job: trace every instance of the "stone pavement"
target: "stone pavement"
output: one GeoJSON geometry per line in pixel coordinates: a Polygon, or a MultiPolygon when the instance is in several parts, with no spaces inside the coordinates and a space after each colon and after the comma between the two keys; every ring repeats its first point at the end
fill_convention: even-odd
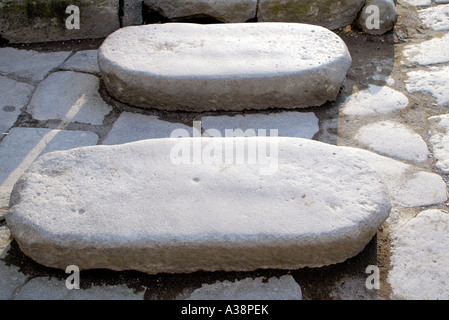
{"type": "Polygon", "coordinates": [[[393,32],[380,36],[367,35],[348,28],[336,31],[346,43],[351,53],[353,63],[343,87],[336,101],[320,107],[297,110],[192,113],[144,110],[124,105],[108,96],[100,79],[94,48],[84,48],[76,42],[59,47],[20,46],[0,48],[0,127],[3,133],[0,144],[0,299],[228,299],[418,299],[449,299],[449,259],[447,254],[449,221],[446,202],[449,167],[449,129],[448,116],[449,94],[447,40],[449,28],[449,5],[441,1],[424,1],[400,0],[397,5],[399,20],[393,32]],[[65,285],[68,273],[38,265],[20,251],[3,217],[8,208],[10,193],[15,182],[40,155],[47,152],[84,146],[121,144],[139,140],[166,137],[175,129],[184,128],[192,132],[193,121],[201,121],[201,130],[277,128],[281,136],[300,137],[336,145],[360,148],[359,154],[370,163],[387,185],[393,205],[392,214],[380,228],[376,236],[359,255],[339,264],[315,269],[279,270],[273,269],[248,272],[204,272],[149,275],[137,272],[100,270],[81,271],[81,290],[68,290],[65,285]],[[380,273],[380,289],[373,289],[367,284],[369,266],[378,266],[380,273]]]}

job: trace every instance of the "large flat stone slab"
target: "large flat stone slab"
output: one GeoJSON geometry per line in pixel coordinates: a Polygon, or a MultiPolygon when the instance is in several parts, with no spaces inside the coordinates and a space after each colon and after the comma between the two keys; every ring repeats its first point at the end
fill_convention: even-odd
{"type": "Polygon", "coordinates": [[[105,40],[98,53],[100,70],[107,89],[111,95],[125,103],[141,107],[168,110],[179,110],[196,111],[283,108],[296,108],[318,106],[336,98],[351,63],[351,57],[345,44],[336,34],[322,27],[302,24],[278,23],[236,24],[222,24],[206,25],[169,23],[123,28],[114,33],[105,40]]]}
{"type": "Polygon", "coordinates": [[[362,158],[342,148],[310,140],[295,138],[185,138],[145,140],[122,145],[87,147],[43,155],[33,165],[16,185],[11,196],[11,207],[5,219],[22,251],[40,264],[63,269],[72,264],[78,265],[80,269],[105,268],[116,270],[137,270],[153,274],[162,272],[175,273],[203,270],[237,270],[244,271],[266,268],[294,269],[301,267],[317,267],[340,262],[361,252],[388,216],[391,208],[388,191],[375,172],[362,158]],[[243,143],[249,146],[257,142],[260,148],[270,148],[270,161],[274,160],[278,149],[277,169],[269,174],[261,174],[262,156],[253,165],[250,156],[244,164],[212,162],[174,164],[172,155],[179,145],[192,144],[202,150],[226,141],[231,151],[243,143]]]}

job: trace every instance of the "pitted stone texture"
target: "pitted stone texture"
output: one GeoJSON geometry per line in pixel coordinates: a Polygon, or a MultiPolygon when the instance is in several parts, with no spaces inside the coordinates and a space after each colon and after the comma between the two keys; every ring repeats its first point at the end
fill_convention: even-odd
{"type": "Polygon", "coordinates": [[[229,281],[217,282],[213,284],[205,284],[200,288],[193,291],[185,300],[302,300],[302,294],[300,286],[299,286],[291,275],[285,275],[279,278],[274,277],[267,279],[261,277],[253,279],[254,278],[247,278],[233,282],[229,281]]]}
{"type": "Polygon", "coordinates": [[[22,81],[33,82],[37,82],[43,80],[48,74],[52,70],[56,68],[64,62],[72,52],[39,52],[31,50],[20,50],[9,47],[4,48],[0,48],[0,74],[3,75],[13,77],[22,81]]]}
{"type": "Polygon", "coordinates": [[[21,109],[28,103],[31,96],[34,90],[34,87],[30,85],[10,79],[4,76],[0,76],[0,135],[7,132],[14,124],[21,112],[21,109]]]}
{"type": "Polygon", "coordinates": [[[258,21],[261,22],[275,21],[280,22],[295,22],[319,25],[329,29],[337,29],[352,24],[365,3],[365,0],[345,0],[341,1],[327,0],[259,0],[258,11],[258,21]]]}
{"type": "Polygon", "coordinates": [[[318,106],[336,98],[352,61],[346,45],[336,34],[322,27],[300,24],[276,23],[221,24],[207,25],[170,23],[123,28],[107,38],[98,52],[100,69],[107,89],[111,95],[123,102],[136,106],[166,110],[206,111],[217,110],[234,110],[280,108],[293,108],[318,106]]]}
{"type": "Polygon", "coordinates": [[[7,39],[11,43],[27,43],[81,39],[103,38],[119,28],[120,28],[119,13],[119,0],[83,0],[71,1],[59,0],[55,1],[41,0],[0,0],[0,32],[3,38],[7,39]],[[67,28],[67,19],[70,27],[74,22],[68,17],[75,12],[67,9],[68,5],[76,5],[79,10],[80,23],[79,28],[67,28]]]}
{"type": "Polygon", "coordinates": [[[63,130],[54,130],[39,128],[24,128],[14,127],[0,144],[0,160],[2,164],[0,167],[0,208],[8,207],[10,195],[14,185],[21,175],[25,172],[35,159],[44,153],[59,150],[69,149],[83,146],[94,145],[97,143],[98,137],[95,133],[63,130]]]}
{"type": "Polygon", "coordinates": [[[233,23],[244,22],[256,17],[257,4],[257,0],[174,0],[144,0],[144,2],[150,9],[158,12],[162,15],[172,20],[177,20],[185,18],[200,17],[211,17],[224,22],[233,23]]]}
{"type": "Polygon", "coordinates": [[[86,123],[96,125],[102,125],[104,118],[112,109],[101,97],[99,93],[100,81],[96,76],[88,74],[69,71],[60,71],[52,74],[39,84],[27,108],[28,112],[32,115],[34,119],[41,120],[58,119],[67,122],[75,122],[86,123]]]}
{"type": "Polygon", "coordinates": [[[393,29],[395,25],[398,18],[398,13],[395,4],[393,0],[367,0],[357,19],[357,24],[364,32],[375,35],[380,35],[385,33],[393,29]],[[378,26],[376,21],[373,20],[373,13],[377,13],[377,11],[373,11],[373,5],[379,13],[378,26]],[[375,25],[372,23],[375,22],[375,25]]]}
{"type": "Polygon", "coordinates": [[[388,275],[388,281],[392,288],[391,298],[396,299],[421,300],[449,300],[447,280],[449,276],[449,257],[447,253],[447,249],[449,245],[449,214],[445,211],[435,209],[431,209],[420,212],[416,217],[409,220],[394,230],[390,236],[392,240],[390,263],[393,266],[388,275]]]}
{"type": "Polygon", "coordinates": [[[81,148],[41,156],[15,186],[11,199],[12,207],[5,216],[8,226],[23,252],[41,264],[58,268],[73,264],[82,270],[94,268],[107,268],[115,270],[136,270],[154,274],[162,272],[173,273],[221,270],[234,270],[247,271],[262,268],[294,269],[307,266],[316,267],[341,262],[361,252],[389,215],[391,207],[387,189],[366,161],[342,148],[310,140],[290,138],[185,139],[155,139],[113,146],[100,146],[81,148]],[[270,150],[270,161],[274,161],[278,149],[277,171],[262,175],[260,169],[265,165],[262,160],[255,164],[222,163],[174,164],[172,155],[181,147],[206,150],[213,144],[216,148],[226,141],[228,151],[258,143],[260,148],[270,150]]]}

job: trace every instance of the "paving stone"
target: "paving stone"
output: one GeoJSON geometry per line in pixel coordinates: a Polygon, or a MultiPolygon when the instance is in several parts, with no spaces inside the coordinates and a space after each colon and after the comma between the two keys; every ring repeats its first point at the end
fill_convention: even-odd
{"type": "Polygon", "coordinates": [[[357,24],[365,33],[376,35],[380,35],[385,33],[393,29],[397,21],[398,17],[398,13],[396,9],[396,6],[393,0],[367,0],[365,4],[357,18],[357,24]],[[373,26],[374,20],[373,22],[372,15],[373,15],[372,6],[374,6],[379,10],[379,14],[378,25],[373,26]]]}
{"type": "Polygon", "coordinates": [[[432,147],[434,156],[437,160],[436,166],[445,174],[449,174],[449,114],[445,114],[445,115],[430,117],[429,122],[431,123],[432,133],[430,140],[432,147]]]}
{"type": "Polygon", "coordinates": [[[344,115],[351,116],[366,116],[380,114],[386,114],[398,110],[406,108],[409,102],[408,98],[400,92],[385,86],[370,85],[367,89],[360,91],[349,96],[343,103],[341,107],[341,111],[344,115]]]}
{"type": "Polygon", "coordinates": [[[179,129],[183,129],[189,131],[189,136],[193,136],[193,129],[196,135],[200,135],[200,132],[196,128],[190,127],[180,123],[173,123],[161,120],[155,116],[150,116],[128,112],[123,112],[115,122],[111,130],[103,142],[104,145],[110,145],[127,143],[140,140],[160,138],[170,138],[173,131],[179,129]]]}
{"type": "Polygon", "coordinates": [[[19,128],[15,127],[10,131],[9,135],[4,138],[0,145],[0,158],[2,165],[0,168],[0,208],[8,207],[10,194],[15,183],[37,157],[41,154],[52,151],[69,149],[82,146],[95,145],[98,139],[97,135],[91,132],[72,131],[43,129],[39,128],[19,128]]]}
{"type": "Polygon", "coordinates": [[[280,108],[294,108],[318,106],[336,98],[352,61],[345,43],[334,33],[322,27],[301,24],[279,23],[215,24],[202,25],[194,24],[168,23],[123,28],[110,36],[103,43],[98,52],[100,69],[106,88],[112,96],[126,103],[141,107],[168,110],[202,111],[280,108]]]}
{"type": "Polygon", "coordinates": [[[144,0],[144,2],[151,11],[155,11],[172,20],[178,20],[183,18],[200,17],[210,17],[223,22],[232,22],[234,23],[247,21],[256,17],[257,4],[257,0],[229,0],[225,1],[205,0],[144,0]]]}
{"type": "Polygon", "coordinates": [[[34,87],[24,83],[13,80],[3,76],[0,76],[0,134],[5,133],[13,126],[21,112],[21,109],[28,103],[31,96],[34,90],[34,87]]]}
{"type": "MultiPolygon", "coordinates": [[[[66,286],[65,280],[58,280],[54,278],[44,277],[36,277],[26,283],[15,296],[15,300],[142,300],[144,292],[134,293],[132,289],[122,285],[110,286],[94,286],[88,289],[77,289],[69,290],[66,286]]],[[[82,276],[80,273],[80,281],[82,281],[82,276]]]]}
{"type": "Polygon", "coordinates": [[[267,279],[262,277],[254,278],[247,278],[233,282],[229,281],[218,281],[213,284],[205,284],[200,288],[193,291],[185,300],[302,300],[302,294],[300,286],[299,286],[291,275],[285,275],[278,278],[274,277],[267,279]]]}
{"type": "Polygon", "coordinates": [[[39,84],[33,96],[27,109],[34,119],[41,120],[58,119],[67,122],[75,122],[86,123],[96,125],[102,125],[104,117],[113,110],[101,97],[99,93],[100,80],[96,76],[88,74],[69,71],[60,71],[52,74],[39,84]]]}
{"type": "Polygon", "coordinates": [[[99,73],[98,61],[97,56],[97,50],[85,50],[77,52],[65,62],[61,66],[62,69],[76,71],[92,73],[99,73]]]}
{"type": "Polygon", "coordinates": [[[421,212],[414,218],[409,220],[390,234],[392,241],[390,262],[393,267],[389,272],[388,279],[392,290],[391,299],[424,300],[449,300],[449,285],[447,281],[449,274],[449,257],[447,254],[447,248],[449,244],[449,214],[444,211],[436,209],[430,209],[421,212]]]}
{"type": "Polygon", "coordinates": [[[424,9],[418,11],[419,17],[423,22],[427,26],[437,31],[445,31],[449,30],[449,4],[447,5],[441,5],[424,9]]]}
{"type": "Polygon", "coordinates": [[[206,116],[201,119],[202,126],[205,131],[209,129],[208,134],[213,135],[214,133],[211,129],[218,130],[223,137],[226,136],[226,129],[233,130],[235,135],[239,133],[234,129],[241,129],[243,134],[247,136],[252,135],[260,136],[258,129],[265,129],[268,137],[270,134],[270,129],[278,129],[278,136],[303,138],[308,139],[312,139],[315,134],[319,131],[319,121],[313,112],[302,113],[300,112],[280,112],[282,113],[258,114],[253,114],[229,116],[206,116]]]}
{"type": "Polygon", "coordinates": [[[44,79],[50,71],[56,68],[64,62],[72,52],[38,52],[31,50],[20,50],[9,47],[0,48],[0,74],[13,77],[28,82],[36,82],[44,79]]]}
{"type": "Polygon", "coordinates": [[[447,199],[447,191],[446,184],[440,175],[433,173],[424,171],[414,166],[361,149],[349,148],[352,152],[356,152],[358,156],[362,156],[376,171],[387,186],[393,206],[397,208],[402,208],[424,206],[439,204],[444,203],[447,199]]]}
{"type": "Polygon", "coordinates": [[[50,1],[46,0],[0,0],[0,5],[2,9],[0,12],[0,32],[3,38],[8,40],[11,43],[29,43],[66,40],[103,38],[119,28],[120,28],[119,13],[119,6],[120,0],[78,0],[74,1],[60,0],[54,0],[50,1]],[[72,26],[74,22],[72,15],[76,13],[68,8],[69,4],[78,6],[79,20],[79,26],[74,28],[72,26]]]}
{"type": "Polygon", "coordinates": [[[410,93],[416,92],[420,92],[430,94],[436,99],[438,104],[442,106],[449,106],[449,66],[443,66],[441,67],[430,67],[425,70],[420,70],[407,72],[408,80],[406,80],[406,90],[410,93]]]}
{"type": "Polygon", "coordinates": [[[410,61],[415,62],[421,65],[431,65],[441,63],[449,62],[449,33],[440,38],[434,38],[416,45],[416,44],[409,45],[404,49],[403,53],[406,58],[410,61]]]}
{"type": "Polygon", "coordinates": [[[406,160],[418,162],[422,162],[427,160],[429,156],[429,151],[427,146],[421,136],[410,129],[409,127],[402,124],[391,121],[382,121],[363,126],[357,133],[354,138],[361,143],[382,154],[406,160]]]}
{"type": "Polygon", "coordinates": [[[246,271],[264,268],[294,269],[307,266],[316,267],[341,262],[361,252],[388,216],[391,208],[387,189],[374,170],[360,157],[342,148],[310,140],[295,138],[266,138],[154,139],[119,145],[80,148],[41,156],[15,186],[6,220],[15,239],[24,253],[41,264],[63,269],[70,264],[78,265],[80,269],[105,268],[116,270],[136,270],[149,273],[179,273],[196,271],[231,270],[246,271]],[[237,159],[229,162],[198,161],[194,152],[193,163],[178,164],[177,149],[193,146],[194,150],[206,150],[211,146],[218,151],[218,144],[225,142],[225,155],[245,143],[259,143],[259,156],[264,154],[260,150],[271,148],[269,162],[276,161],[274,170],[268,173],[261,170],[266,163],[261,156],[258,163],[250,155],[246,164],[238,164],[237,159]]]}
{"type": "Polygon", "coordinates": [[[352,24],[365,3],[365,0],[352,0],[340,1],[318,0],[289,0],[285,1],[279,0],[259,0],[258,5],[258,22],[276,21],[283,22],[296,22],[319,25],[331,29],[337,29],[352,24]]]}
{"type": "Polygon", "coordinates": [[[8,266],[0,259],[0,300],[8,300],[13,298],[15,294],[19,287],[23,285],[27,279],[27,276],[20,272],[18,267],[14,266],[8,266]]]}

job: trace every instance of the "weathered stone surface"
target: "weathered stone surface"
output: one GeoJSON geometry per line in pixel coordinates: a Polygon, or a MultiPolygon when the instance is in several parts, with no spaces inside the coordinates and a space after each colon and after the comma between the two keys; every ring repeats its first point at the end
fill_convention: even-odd
{"type": "Polygon", "coordinates": [[[226,129],[233,130],[234,136],[240,132],[236,129],[242,129],[242,136],[249,136],[251,135],[260,136],[258,129],[266,130],[266,136],[270,135],[270,129],[274,129],[278,130],[277,135],[285,137],[295,137],[299,138],[312,139],[319,130],[319,121],[313,112],[304,112],[306,113],[291,111],[293,112],[285,112],[265,114],[252,114],[228,116],[227,115],[219,116],[210,116],[202,117],[201,121],[202,127],[205,131],[205,134],[221,136],[213,130],[218,130],[222,137],[226,136],[226,129]]]}
{"type": "Polygon", "coordinates": [[[44,153],[59,150],[69,149],[83,146],[94,145],[98,142],[98,137],[95,133],[89,132],[62,130],[53,130],[41,128],[22,128],[14,127],[3,140],[0,145],[0,161],[2,165],[0,167],[0,208],[4,208],[8,207],[10,195],[14,185],[19,178],[28,168],[34,160],[44,153]]]}
{"type": "Polygon", "coordinates": [[[408,78],[405,82],[407,91],[410,93],[416,92],[420,92],[433,95],[432,96],[436,99],[438,104],[442,106],[449,106],[449,66],[445,65],[439,67],[430,67],[424,70],[411,71],[407,73],[408,78]]]}
{"type": "Polygon", "coordinates": [[[197,136],[201,135],[200,130],[178,123],[172,123],[158,119],[158,117],[132,113],[128,112],[123,112],[115,122],[111,130],[103,142],[104,145],[110,145],[127,143],[147,139],[170,138],[173,131],[179,129],[183,129],[189,131],[189,136],[193,136],[194,132],[197,136]]]}
{"type": "Polygon", "coordinates": [[[403,52],[404,55],[409,61],[417,63],[424,66],[436,64],[449,62],[449,33],[440,38],[435,38],[421,43],[417,45],[410,45],[406,46],[403,52]]]}
{"type": "Polygon", "coordinates": [[[428,119],[431,126],[432,133],[430,140],[431,146],[432,144],[433,154],[437,161],[436,166],[445,174],[449,174],[449,114],[446,114],[438,116],[431,117],[428,119]]]}
{"type": "Polygon", "coordinates": [[[299,286],[291,275],[285,275],[279,278],[272,277],[267,280],[262,277],[256,278],[247,278],[233,282],[229,281],[217,282],[213,284],[205,284],[200,288],[195,290],[185,299],[188,300],[302,300],[302,294],[300,286],[299,286]]]}
{"type": "Polygon", "coordinates": [[[445,5],[441,5],[424,9],[418,11],[419,17],[423,22],[426,26],[438,31],[445,31],[449,30],[449,4],[445,5]]]}
{"type": "Polygon", "coordinates": [[[79,0],[75,1],[65,0],[17,0],[13,1],[7,0],[0,0],[1,9],[0,14],[0,33],[3,38],[9,40],[10,43],[23,43],[53,41],[76,39],[95,38],[102,38],[107,36],[111,33],[120,28],[119,13],[119,0],[79,0]],[[68,5],[74,5],[78,6],[80,15],[80,24],[79,29],[67,29],[66,22],[72,12],[66,13],[68,5]]]}
{"type": "Polygon", "coordinates": [[[267,22],[267,21],[286,22],[297,22],[318,25],[331,29],[337,29],[353,23],[366,0],[345,0],[341,1],[327,0],[259,0],[258,11],[258,21],[267,22]]]}
{"type": "Polygon", "coordinates": [[[225,24],[205,25],[172,23],[123,28],[107,38],[98,52],[101,73],[107,89],[111,95],[124,102],[136,106],[172,110],[204,111],[209,110],[233,110],[279,108],[292,108],[318,106],[336,98],[351,63],[351,58],[345,44],[337,35],[322,27],[300,24],[279,23],[225,24]]]}
{"type": "Polygon", "coordinates": [[[427,145],[420,135],[408,127],[400,123],[389,121],[381,121],[366,125],[359,129],[355,137],[356,140],[365,145],[380,153],[406,160],[418,162],[422,162],[428,160],[429,152],[427,145]]]}
{"type": "Polygon", "coordinates": [[[344,115],[351,116],[365,116],[390,113],[396,110],[407,108],[409,102],[408,98],[402,93],[386,86],[369,85],[367,89],[360,91],[349,96],[343,103],[341,107],[341,111],[344,115]]]}
{"type": "Polygon", "coordinates": [[[143,22],[143,7],[142,9],[143,1],[141,0],[124,0],[123,7],[123,15],[121,18],[121,26],[124,27],[136,25],[141,25],[143,22]]]}
{"type": "Polygon", "coordinates": [[[149,273],[170,272],[190,272],[198,270],[253,270],[261,268],[280,268],[293,269],[307,266],[316,267],[340,262],[361,252],[388,216],[391,208],[387,190],[373,169],[360,157],[338,147],[310,140],[290,138],[264,139],[260,138],[210,139],[155,139],[114,146],[101,146],[81,148],[41,156],[17,183],[11,196],[11,208],[5,217],[12,234],[25,254],[43,265],[62,268],[73,263],[82,269],[107,268],[115,270],[137,270],[149,273]],[[212,143],[216,147],[225,141],[233,144],[226,149],[234,149],[241,143],[259,143],[260,148],[270,148],[270,161],[277,159],[277,171],[262,175],[263,160],[252,164],[226,164],[201,162],[197,164],[173,164],[171,155],[178,147],[193,144],[194,149],[206,150],[212,143]],[[276,158],[274,145],[280,153],[276,158]]]}
{"type": "Polygon", "coordinates": [[[385,33],[393,29],[395,25],[398,18],[398,13],[395,4],[393,0],[367,0],[359,15],[357,19],[357,24],[364,32],[375,35],[380,35],[385,33]],[[373,19],[373,13],[372,6],[374,6],[378,9],[379,15],[379,19],[375,21],[373,19]]]}
{"type": "Polygon", "coordinates": [[[447,280],[449,276],[449,257],[447,253],[447,248],[449,244],[448,231],[449,233],[449,214],[441,210],[431,209],[420,212],[416,217],[409,220],[394,230],[390,236],[392,241],[390,264],[394,267],[389,271],[388,278],[392,290],[391,299],[397,299],[420,300],[449,300],[447,280]]]}
{"type": "Polygon", "coordinates": [[[41,120],[57,119],[69,122],[78,122],[99,125],[103,124],[103,119],[112,109],[101,97],[99,93],[100,81],[98,77],[88,74],[69,71],[60,71],[52,74],[39,84],[27,108],[28,112],[32,115],[34,119],[41,120]]]}
{"type": "Polygon", "coordinates": [[[29,101],[31,95],[34,90],[33,86],[20,82],[18,82],[3,76],[0,76],[0,135],[8,131],[12,126],[21,112],[21,110],[29,101]]]}
{"type": "Polygon", "coordinates": [[[86,72],[95,74],[100,72],[98,65],[97,50],[85,50],[77,52],[71,57],[61,65],[61,69],[75,71],[86,72]]]}
{"type": "Polygon", "coordinates": [[[13,77],[22,81],[33,82],[37,82],[43,80],[48,74],[52,70],[56,68],[64,62],[72,52],[39,52],[31,50],[20,50],[9,47],[4,48],[0,48],[0,74],[7,76],[13,77]]]}
{"type": "Polygon", "coordinates": [[[244,22],[256,17],[257,4],[257,0],[228,0],[224,1],[208,0],[143,0],[149,9],[159,12],[162,15],[172,20],[178,20],[183,18],[202,17],[211,17],[224,22],[231,22],[235,23],[240,22],[244,22]]]}

